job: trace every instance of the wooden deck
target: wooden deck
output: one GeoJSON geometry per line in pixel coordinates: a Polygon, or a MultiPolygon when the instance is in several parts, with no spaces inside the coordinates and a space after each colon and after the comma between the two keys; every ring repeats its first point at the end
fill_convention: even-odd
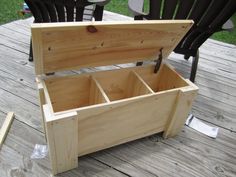
{"type": "MultiPolygon", "coordinates": [[[[155,135],[128,143],[79,158],[79,168],[57,175],[65,177],[88,176],[98,176],[102,177],[109,176],[125,176],[144,177],[149,176],[153,177],[162,176],[194,176],[199,177],[204,176],[208,177],[217,176],[236,176],[236,46],[227,44],[213,40],[209,40],[200,48],[200,59],[196,82],[200,89],[196,101],[194,102],[192,112],[198,118],[209,124],[220,127],[218,136],[215,140],[184,126],[182,131],[177,137],[163,140],[160,135],[155,135]]],[[[34,63],[28,62],[29,45],[30,37],[30,25],[32,19],[20,20],[0,26],[0,126],[4,120],[7,112],[14,111],[16,115],[15,119],[5,142],[0,152],[0,177],[43,177],[50,176],[50,166],[49,157],[38,160],[31,160],[30,157],[35,144],[45,144],[44,134],[42,132],[38,98],[35,81],[34,68],[34,63]]],[[[169,62],[175,67],[177,71],[187,77],[189,76],[191,62],[183,60],[183,55],[172,54],[169,58],[169,62]]],[[[133,20],[129,18],[106,12],[104,20],[133,20]]],[[[95,69],[91,68],[82,71],[90,71],[95,69]]],[[[113,67],[124,67],[124,65],[119,65],[113,67]]],[[[105,68],[95,68],[96,71],[105,68]]]]}

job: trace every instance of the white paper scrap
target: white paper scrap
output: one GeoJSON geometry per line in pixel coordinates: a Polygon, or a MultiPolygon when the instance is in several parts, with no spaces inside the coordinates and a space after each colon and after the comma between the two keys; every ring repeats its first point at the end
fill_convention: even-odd
{"type": "Polygon", "coordinates": [[[47,145],[45,145],[35,144],[35,145],[32,155],[31,154],[31,159],[41,159],[46,157],[48,152],[48,150],[47,145]]]}
{"type": "Polygon", "coordinates": [[[219,128],[217,127],[212,127],[204,123],[195,117],[191,114],[190,114],[187,119],[185,123],[185,125],[186,125],[206,135],[213,138],[216,138],[218,133],[219,128]]]}

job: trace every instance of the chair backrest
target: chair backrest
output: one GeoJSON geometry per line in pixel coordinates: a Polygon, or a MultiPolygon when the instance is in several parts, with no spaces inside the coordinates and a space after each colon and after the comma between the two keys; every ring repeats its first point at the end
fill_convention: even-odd
{"type": "Polygon", "coordinates": [[[143,16],[147,19],[190,19],[194,20],[194,24],[190,31],[187,33],[183,39],[176,48],[175,52],[187,55],[195,56],[198,49],[213,33],[219,31],[224,23],[236,12],[236,0],[150,0],[150,6],[149,15],[143,16]]]}
{"type": "Polygon", "coordinates": [[[87,14],[94,17],[96,21],[100,21],[102,20],[103,12],[103,8],[104,8],[103,4],[99,5],[89,2],[86,0],[25,0],[25,2],[28,6],[32,13],[35,19],[35,23],[52,22],[64,22],[79,21],[83,21],[83,17],[86,6],[93,5],[96,7],[92,9],[86,9],[86,11],[91,10],[90,14],[87,14]]]}

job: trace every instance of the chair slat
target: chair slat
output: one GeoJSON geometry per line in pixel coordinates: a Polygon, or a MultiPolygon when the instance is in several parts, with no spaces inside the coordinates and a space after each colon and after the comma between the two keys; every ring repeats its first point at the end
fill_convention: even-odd
{"type": "Polygon", "coordinates": [[[64,5],[63,0],[58,0],[56,1],[55,2],[55,6],[57,11],[58,17],[58,21],[61,22],[65,22],[65,9],[64,5]]]}
{"type": "Polygon", "coordinates": [[[180,0],[180,1],[177,13],[176,14],[175,19],[186,19],[188,16],[194,4],[194,1],[196,0],[180,0]]]}
{"type": "Polygon", "coordinates": [[[82,21],[83,20],[84,8],[84,7],[79,6],[77,7],[76,8],[76,21],[82,21]]]}
{"type": "Polygon", "coordinates": [[[163,19],[172,19],[178,2],[178,0],[165,0],[164,3],[162,18],[163,19]]]}
{"type": "Polygon", "coordinates": [[[96,21],[102,21],[103,13],[104,6],[102,6],[96,5],[95,7],[94,14],[93,15],[96,21]]]}
{"type": "Polygon", "coordinates": [[[50,18],[50,22],[57,22],[58,21],[57,16],[57,12],[56,12],[54,0],[42,0],[46,7],[50,18]]]}
{"type": "Polygon", "coordinates": [[[206,12],[206,14],[202,16],[202,20],[201,18],[199,25],[201,27],[208,27],[210,24],[216,17],[221,11],[225,6],[227,4],[228,0],[216,0],[212,1],[206,12]]]}
{"type": "Polygon", "coordinates": [[[44,22],[50,22],[50,20],[49,16],[48,11],[45,5],[42,1],[37,1],[35,2],[37,6],[40,11],[44,22]]]}
{"type": "Polygon", "coordinates": [[[160,19],[161,13],[160,14],[161,10],[161,6],[162,0],[150,0],[149,10],[150,8],[148,18],[150,17],[152,19],[160,19]]]}
{"type": "Polygon", "coordinates": [[[210,28],[215,29],[213,30],[218,30],[236,11],[236,0],[230,0],[223,9],[213,21],[210,26],[210,28]]]}
{"type": "Polygon", "coordinates": [[[30,9],[31,9],[31,13],[33,14],[36,24],[37,23],[43,22],[43,19],[41,13],[37,7],[37,4],[36,6],[35,1],[27,0],[25,0],[25,1],[30,9]]]}
{"type": "Polygon", "coordinates": [[[199,35],[192,43],[191,48],[199,48],[203,42],[204,43],[213,33],[221,28],[225,22],[226,21],[236,12],[236,1],[234,0],[228,0],[225,5],[222,9],[217,15],[213,21],[212,21],[210,25],[208,25],[208,30],[206,30],[199,35]]]}
{"type": "Polygon", "coordinates": [[[199,24],[198,23],[200,20],[202,16],[206,10],[209,6],[212,0],[197,0],[195,4],[189,17],[189,19],[190,19],[194,20],[195,24],[199,24]]]}
{"type": "Polygon", "coordinates": [[[66,0],[65,4],[67,17],[67,22],[75,21],[74,20],[74,10],[76,5],[74,0],[66,0]]]}

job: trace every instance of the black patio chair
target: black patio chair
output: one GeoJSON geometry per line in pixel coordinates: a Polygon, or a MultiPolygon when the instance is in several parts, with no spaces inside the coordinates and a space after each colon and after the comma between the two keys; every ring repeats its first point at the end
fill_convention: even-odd
{"type": "MultiPolygon", "coordinates": [[[[28,6],[34,18],[34,23],[40,23],[61,22],[68,22],[77,21],[90,20],[94,17],[95,21],[100,21],[102,20],[104,7],[110,0],[24,0],[25,2],[28,6]],[[86,8],[90,6],[91,7],[92,5],[92,8],[86,8]],[[85,18],[88,17],[90,18],[85,18]]],[[[32,40],[30,40],[30,44],[29,61],[33,61],[32,42],[32,40]]]]}
{"type": "MultiPolygon", "coordinates": [[[[128,5],[130,10],[133,14],[135,20],[141,20],[145,19],[150,20],[173,19],[190,19],[194,20],[194,25],[174,50],[175,53],[183,54],[185,59],[188,60],[191,56],[193,57],[190,79],[194,83],[196,74],[199,57],[199,47],[214,33],[223,30],[232,30],[233,24],[229,19],[236,11],[236,0],[149,0],[149,12],[144,14],[143,9],[144,0],[129,0],[128,5]]],[[[137,65],[142,65],[142,62],[138,62],[137,65]]]]}

